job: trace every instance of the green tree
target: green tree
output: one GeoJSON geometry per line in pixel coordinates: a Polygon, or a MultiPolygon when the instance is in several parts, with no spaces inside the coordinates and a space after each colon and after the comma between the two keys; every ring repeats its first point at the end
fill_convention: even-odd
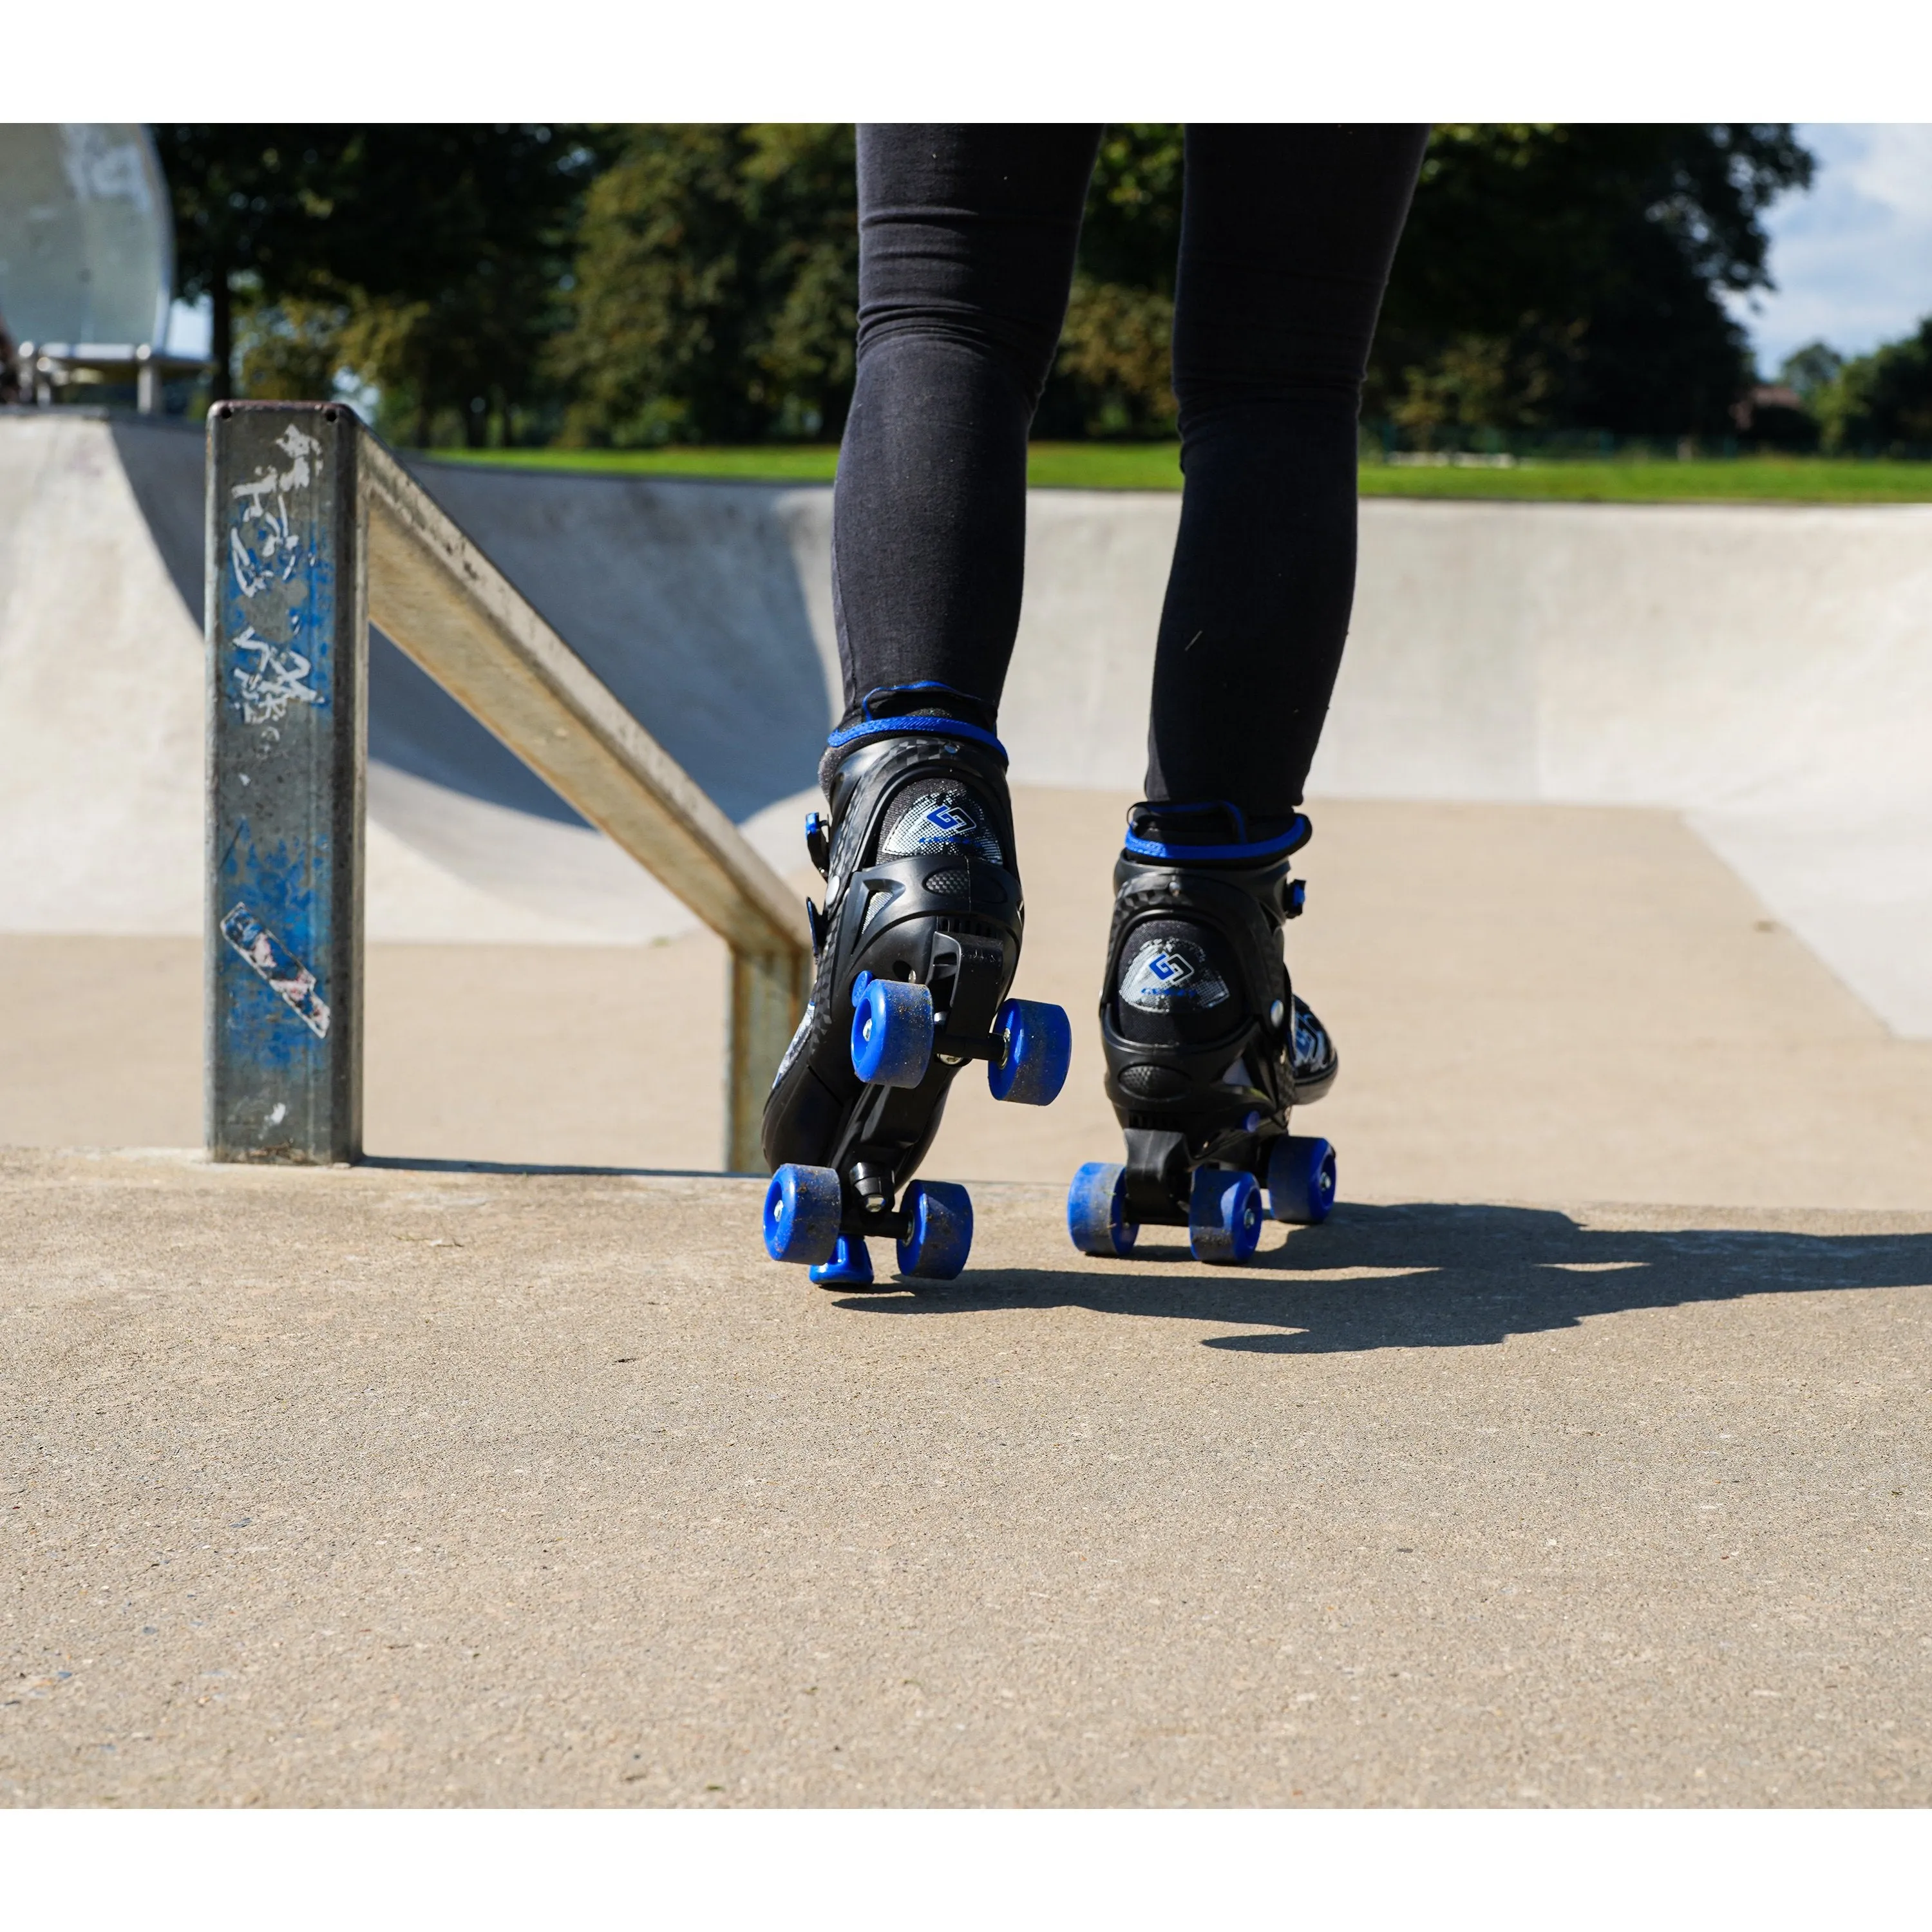
{"type": "Polygon", "coordinates": [[[213,397],[220,400],[233,393],[236,302],[266,293],[269,299],[308,292],[322,279],[330,247],[329,225],[350,130],[344,128],[199,124],[160,125],[153,130],[170,188],[173,206],[177,294],[190,301],[206,295],[212,304],[213,397]]]}
{"type": "Polygon", "coordinates": [[[566,440],[626,446],[666,442],[838,436],[850,402],[856,311],[856,230],[852,130],[847,125],[788,124],[642,125],[624,130],[616,158],[590,188],[578,242],[567,325],[552,345],[546,366],[570,394],[566,440]]]}
{"type": "Polygon", "coordinates": [[[1753,372],[1744,339],[1721,298],[1770,286],[1762,215],[1778,195],[1809,184],[1812,159],[1785,124],[1487,125],[1442,126],[1435,129],[1391,280],[1371,367],[1370,413],[1413,414],[1456,362],[1485,362],[1498,380],[1461,391],[1450,418],[1465,427],[1574,426],[1632,434],[1720,434],[1753,372]]]}
{"type": "Polygon", "coordinates": [[[1171,383],[1171,340],[1183,172],[1183,136],[1178,124],[1121,124],[1104,130],[1083,218],[1078,256],[1060,352],[1042,401],[1037,428],[1044,435],[1146,436],[1172,434],[1176,408],[1171,383]]]}
{"type": "Polygon", "coordinates": [[[1932,452],[1932,316],[1926,317],[1912,334],[1863,356],[1851,358],[1809,399],[1823,427],[1826,447],[1835,452],[1920,457],[1932,452]]]}
{"type": "Polygon", "coordinates": [[[1802,346],[1785,358],[1778,370],[1778,381],[1793,390],[1808,406],[1837,381],[1845,366],[1845,358],[1822,340],[1815,340],[1802,346]]]}
{"type": "MultiPolygon", "coordinates": [[[[1744,339],[1721,298],[1768,285],[1762,215],[1777,196],[1809,182],[1812,161],[1786,126],[1505,125],[1436,128],[1394,270],[1371,364],[1366,407],[1420,442],[1476,429],[1577,427],[1639,434],[1720,433],[1751,372],[1744,339]]],[[[1042,409],[1042,428],[1055,434],[1144,434],[1172,426],[1174,408],[1166,362],[1181,191],[1181,130],[1170,124],[1112,127],[1104,137],[1086,215],[1066,339],[1042,409]]]]}
{"type": "Polygon", "coordinates": [[[584,188],[601,158],[600,137],[586,130],[534,124],[291,127],[173,126],[156,130],[173,195],[182,292],[213,296],[218,394],[226,391],[238,345],[243,381],[265,394],[326,393],[336,368],[346,368],[382,391],[386,424],[424,442],[439,417],[460,424],[466,440],[480,442],[492,416],[502,423],[544,400],[539,353],[559,322],[559,298],[584,188]]]}

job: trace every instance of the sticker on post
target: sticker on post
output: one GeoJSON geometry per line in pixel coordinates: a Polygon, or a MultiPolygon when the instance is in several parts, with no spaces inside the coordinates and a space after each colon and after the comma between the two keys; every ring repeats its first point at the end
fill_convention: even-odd
{"type": "Polygon", "coordinates": [[[238,954],[282,999],[318,1039],[326,1037],[330,1019],[329,1008],[316,994],[316,978],[240,902],[223,918],[219,931],[238,954]]]}

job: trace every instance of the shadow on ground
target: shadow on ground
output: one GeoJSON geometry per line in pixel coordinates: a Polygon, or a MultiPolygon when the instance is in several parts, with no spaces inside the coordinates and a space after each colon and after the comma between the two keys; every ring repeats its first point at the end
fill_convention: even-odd
{"type": "Polygon", "coordinates": [[[1298,1230],[1238,1271],[1209,1276],[1192,1267],[1184,1244],[1148,1244],[1103,1274],[1096,1268],[987,1270],[952,1288],[844,1298],[838,1306],[877,1315],[935,1316],[1011,1308],[1083,1307],[1106,1314],[1232,1324],[1274,1331],[1208,1337],[1205,1347],[1267,1354],[1498,1345],[1510,1336],[1574,1328],[1589,1317],[1768,1294],[1932,1286],[1932,1233],[1844,1234],[1712,1229],[1632,1232],[1586,1228],[1560,1211],[1498,1207],[1420,1204],[1347,1207],[1322,1228],[1298,1230]]]}

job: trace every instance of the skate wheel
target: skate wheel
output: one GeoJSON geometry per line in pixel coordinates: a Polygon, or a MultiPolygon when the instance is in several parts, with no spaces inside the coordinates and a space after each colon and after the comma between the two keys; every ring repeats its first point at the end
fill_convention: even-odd
{"type": "Polygon", "coordinates": [[[924,1078],[931,1060],[934,1028],[930,989],[913,982],[872,979],[866,984],[862,998],[856,1004],[850,1035],[850,1053],[854,1072],[866,1083],[901,1088],[916,1088],[924,1078]]]}
{"type": "Polygon", "coordinates": [[[1132,1248],[1138,1232],[1138,1226],[1124,1219],[1126,1168],[1119,1163],[1089,1162],[1079,1168],[1070,1186],[1066,1210],[1069,1234],[1076,1250],[1089,1255],[1116,1258],[1125,1256],[1132,1248]]]}
{"type": "Polygon", "coordinates": [[[814,1283],[824,1286],[869,1286],[874,1283],[874,1276],[866,1244],[862,1238],[840,1234],[830,1258],[811,1268],[809,1277],[814,1283]]]}
{"type": "Polygon", "coordinates": [[[1237,1264],[1246,1262],[1256,1250],[1263,1215],[1260,1186],[1251,1174],[1204,1166],[1195,1172],[1190,1199],[1189,1229],[1190,1248],[1196,1260],[1216,1264],[1237,1264]]]}
{"type": "Polygon", "coordinates": [[[776,1261],[820,1264],[831,1258],[838,1242],[843,1193],[838,1174],[832,1168],[787,1163],[776,1172],[769,1186],[764,1208],[764,1239],[768,1253],[776,1261]]]}
{"type": "Polygon", "coordinates": [[[1283,1136],[1274,1142],[1269,1158],[1267,1178],[1270,1214],[1276,1221],[1312,1225],[1326,1220],[1335,1202],[1337,1162],[1330,1143],[1319,1137],[1283,1136]]]}
{"type": "Polygon", "coordinates": [[[909,1234],[897,1244],[898,1269],[902,1276],[947,1281],[958,1276],[966,1264],[972,1241],[973,1217],[970,1198],[965,1188],[954,1184],[918,1182],[908,1189],[902,1203],[909,1222],[909,1234]]]}
{"type": "Polygon", "coordinates": [[[988,1064],[988,1088],[995,1100],[1035,1106],[1047,1106],[1057,1097],[1064,1084],[1070,1063],[1072,1042],[1070,1024],[1064,1010],[1055,1004],[1010,999],[1002,1005],[993,1022],[993,1036],[1004,1043],[1001,1056],[988,1064]]]}

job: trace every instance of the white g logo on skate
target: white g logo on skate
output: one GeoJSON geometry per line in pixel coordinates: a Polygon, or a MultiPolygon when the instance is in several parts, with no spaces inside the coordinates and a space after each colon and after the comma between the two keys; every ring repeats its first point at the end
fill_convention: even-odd
{"type": "Polygon", "coordinates": [[[1160,951],[1146,963],[1144,971],[1165,988],[1171,990],[1194,976],[1194,967],[1184,956],[1174,951],[1160,951]]]}
{"type": "Polygon", "coordinates": [[[1228,988],[1199,948],[1184,942],[1149,941],[1138,950],[1121,980],[1120,997],[1126,1004],[1146,1012],[1164,1012],[1181,1008],[1207,1009],[1227,999],[1228,988]]]}
{"type": "Polygon", "coordinates": [[[1000,844],[984,824],[981,808],[955,784],[925,792],[897,812],[879,848],[881,859],[958,852],[996,865],[1005,862],[1000,844]]]}

